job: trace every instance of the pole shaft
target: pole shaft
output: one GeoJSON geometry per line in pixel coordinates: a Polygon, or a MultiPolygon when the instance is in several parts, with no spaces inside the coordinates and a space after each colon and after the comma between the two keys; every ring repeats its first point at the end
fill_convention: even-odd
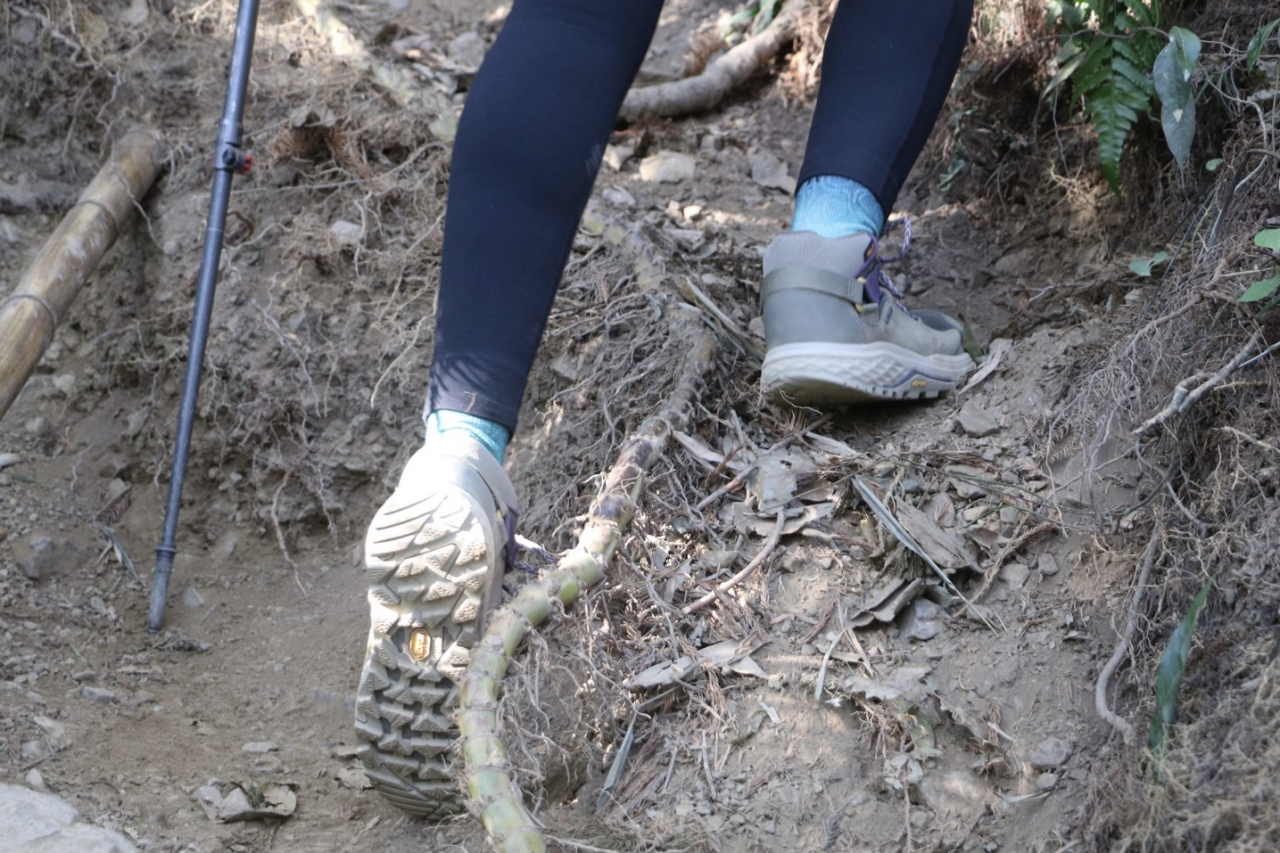
{"type": "Polygon", "coordinates": [[[176,434],[170,483],[161,540],[157,547],[148,618],[148,632],[158,633],[163,626],[169,582],[176,550],[176,535],[187,460],[196,413],[203,362],[213,308],[226,219],[234,174],[242,169],[245,159],[240,149],[242,138],[242,118],[249,77],[259,0],[240,0],[228,87],[213,160],[214,176],[191,330],[186,372],[176,434]]]}

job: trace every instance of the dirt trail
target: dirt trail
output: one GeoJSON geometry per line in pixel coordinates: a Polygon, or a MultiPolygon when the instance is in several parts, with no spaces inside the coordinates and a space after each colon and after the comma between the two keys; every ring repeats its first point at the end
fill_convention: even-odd
{"type": "MultiPolygon", "coordinates": [[[[268,4],[247,124],[261,168],[239,187],[190,474],[165,634],[145,633],[149,565],[159,531],[207,181],[200,164],[219,110],[230,6],[121,4],[76,13],[12,0],[14,40],[6,61],[29,70],[25,111],[0,134],[0,180],[30,175],[77,187],[96,167],[107,132],[136,117],[164,126],[176,153],[167,180],[146,204],[147,221],[122,239],[63,325],[39,372],[0,427],[0,449],[22,459],[0,473],[1,780],[45,786],[146,849],[214,851],[484,850],[484,839],[469,818],[435,827],[406,819],[362,787],[350,721],[366,617],[356,544],[416,437],[444,181],[441,112],[411,118],[358,67],[338,61],[291,4],[268,4]],[[290,819],[212,822],[195,796],[203,785],[286,783],[298,797],[290,819]],[[63,38],[79,40],[83,67],[42,65],[37,54],[65,59],[63,38]]],[[[1082,477],[1076,459],[1045,461],[1045,435],[1080,357],[1106,340],[1107,313],[1130,310],[1110,293],[1027,315],[1029,296],[1095,277],[1103,268],[1090,209],[979,194],[976,177],[938,188],[943,163],[935,146],[909,181],[898,210],[913,217],[915,239],[899,275],[915,304],[963,314],[980,342],[1015,334],[994,372],[973,390],[935,402],[818,415],[772,410],[756,397],[750,357],[729,340],[697,429],[660,470],[608,583],[536,644],[550,718],[523,707],[523,757],[540,762],[525,779],[550,835],[609,849],[1063,850],[1079,840],[1093,772],[1115,738],[1093,712],[1093,684],[1116,639],[1112,624],[1134,558],[1098,555],[1093,532],[1141,496],[1119,466],[1082,477]],[[726,602],[684,619],[671,610],[761,549],[779,505],[801,520],[760,572],[726,602]],[[856,490],[868,482],[938,561],[950,556],[947,584],[897,543],[856,490]],[[723,670],[711,663],[641,692],[620,682],[725,640],[738,649],[723,670]],[[611,803],[594,814],[604,775],[635,713],[637,741],[611,803]],[[690,508],[723,482],[728,469],[757,456],[761,473],[700,513],[690,508]],[[786,451],[764,452],[801,429],[786,451]]],[[[769,157],[796,175],[811,105],[766,76],[709,116],[620,132],[614,143],[640,150],[601,173],[508,463],[527,510],[525,535],[554,551],[571,543],[574,521],[627,426],[646,413],[611,390],[661,395],[643,379],[661,337],[628,258],[590,222],[624,222],[658,251],[669,277],[688,276],[744,330],[752,329],[760,251],[790,217],[790,196],[751,177],[769,157]],[[642,180],[637,162],[660,149],[696,157],[697,175],[671,183],[642,180]]],[[[382,62],[397,62],[387,44],[420,33],[431,37],[420,59],[434,110],[460,106],[469,56],[497,27],[477,5],[439,0],[341,14],[382,62]]],[[[11,283],[59,214],[0,215],[1,277],[11,283]]],[[[654,80],[676,72],[690,31],[716,4],[673,3],[646,73],[654,80]]],[[[521,665],[517,693],[540,683],[521,665]]]]}

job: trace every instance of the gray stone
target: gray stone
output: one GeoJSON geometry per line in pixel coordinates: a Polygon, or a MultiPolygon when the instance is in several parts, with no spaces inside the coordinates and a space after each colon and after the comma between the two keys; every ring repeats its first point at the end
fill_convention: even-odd
{"type": "Polygon", "coordinates": [[[1039,775],[1036,780],[1036,786],[1039,790],[1046,791],[1051,791],[1057,788],[1058,782],[1058,775],[1051,772],[1044,772],[1039,775]]]}
{"type": "Polygon", "coordinates": [[[1028,567],[1020,563],[1013,562],[1004,566],[1000,571],[1000,579],[1006,583],[1013,589],[1020,589],[1025,585],[1030,573],[1028,567]]]}
{"type": "Polygon", "coordinates": [[[622,188],[616,187],[606,187],[602,190],[601,194],[604,199],[615,205],[628,207],[636,205],[636,200],[629,192],[622,188]]]}
{"type": "Polygon", "coordinates": [[[195,587],[190,587],[183,593],[182,600],[183,604],[192,609],[204,607],[205,601],[201,595],[195,587]]]}
{"type": "Polygon", "coordinates": [[[451,40],[447,46],[447,52],[449,56],[460,68],[471,71],[477,70],[483,61],[487,48],[484,39],[477,32],[471,31],[462,34],[451,40]]]}
{"type": "Polygon", "coordinates": [[[1055,575],[1060,571],[1060,567],[1053,555],[1051,553],[1045,552],[1039,556],[1037,565],[1040,572],[1043,576],[1051,576],[1055,575]]]}
{"type": "Polygon", "coordinates": [[[332,223],[329,230],[334,241],[341,245],[356,247],[362,245],[364,238],[364,230],[361,225],[340,219],[332,223]]]}
{"type": "Polygon", "coordinates": [[[91,686],[83,686],[80,691],[83,697],[93,702],[101,704],[109,704],[117,701],[117,697],[115,692],[109,689],[91,686]]]}
{"type": "Polygon", "coordinates": [[[642,160],[639,167],[640,176],[644,181],[674,183],[693,178],[697,170],[697,159],[691,155],[667,151],[660,151],[642,160]]]}
{"type": "Polygon", "coordinates": [[[1064,765],[1070,757],[1073,751],[1073,744],[1069,741],[1059,738],[1051,737],[1040,743],[1030,757],[1029,762],[1035,770],[1054,770],[1064,765]]]}
{"type": "Polygon", "coordinates": [[[758,184],[765,187],[779,189],[790,194],[795,192],[797,182],[796,178],[787,174],[786,164],[778,157],[769,153],[764,153],[753,158],[750,163],[751,178],[758,184]]]}
{"type": "Polygon", "coordinates": [[[58,548],[52,539],[46,536],[34,536],[27,545],[27,553],[16,557],[15,561],[30,580],[37,580],[53,571],[58,566],[58,548]]]}
{"type": "Polygon", "coordinates": [[[42,791],[46,790],[45,784],[42,775],[38,769],[33,768],[24,776],[24,781],[28,787],[36,791],[42,791]]]}
{"type": "Polygon", "coordinates": [[[64,853],[71,850],[77,853],[137,853],[137,848],[120,833],[80,822],[78,812],[70,804],[56,796],[16,785],[0,784],[0,853],[64,853]]]}
{"type": "Polygon", "coordinates": [[[937,620],[943,610],[935,603],[925,598],[918,598],[908,607],[903,619],[898,638],[925,641],[931,640],[941,632],[942,628],[937,620]]]}
{"type": "Polygon", "coordinates": [[[268,741],[254,742],[247,743],[242,746],[242,751],[253,754],[264,754],[277,751],[279,747],[276,743],[268,741]]]}
{"type": "Polygon", "coordinates": [[[1000,431],[1000,424],[975,400],[966,401],[957,416],[957,420],[962,429],[967,435],[977,438],[988,436],[1000,431]]]}

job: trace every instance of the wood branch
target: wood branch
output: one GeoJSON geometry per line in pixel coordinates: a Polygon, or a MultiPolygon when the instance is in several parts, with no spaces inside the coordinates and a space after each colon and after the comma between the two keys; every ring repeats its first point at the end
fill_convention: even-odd
{"type": "Polygon", "coordinates": [[[23,275],[14,291],[0,302],[0,414],[2,418],[30,376],[51,341],[55,329],[79,291],[136,210],[139,201],[158,177],[166,150],[161,135],[153,130],[139,127],[129,130],[116,144],[110,158],[81,195],[23,275]]]}
{"type": "Polygon", "coordinates": [[[717,343],[697,311],[676,302],[666,308],[673,336],[689,342],[682,371],[666,404],[623,443],[617,459],[591,506],[587,522],[576,547],[562,558],[553,572],[538,582],[525,587],[514,600],[494,614],[482,639],[472,651],[471,662],[461,681],[458,719],[467,790],[475,810],[499,853],[543,853],[547,845],[540,828],[525,807],[501,738],[497,688],[525,634],[554,611],[574,603],[584,591],[600,582],[623,533],[634,514],[647,471],[661,455],[673,431],[686,429],[705,379],[714,361],[717,343]]]}
{"type": "Polygon", "coordinates": [[[808,0],[787,0],[775,19],[760,33],[742,42],[708,64],[702,73],[682,80],[634,89],[628,93],[619,113],[620,118],[629,121],[653,117],[677,117],[705,111],[714,107],[731,91],[750,77],[777,54],[783,45],[792,38],[797,21],[808,0]]]}

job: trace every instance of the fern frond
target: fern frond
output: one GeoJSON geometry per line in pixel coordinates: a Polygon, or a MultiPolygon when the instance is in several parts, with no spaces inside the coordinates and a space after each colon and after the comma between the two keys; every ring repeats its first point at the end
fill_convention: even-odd
{"type": "Polygon", "coordinates": [[[1161,12],[1159,0],[1077,0],[1097,26],[1097,30],[1073,35],[1070,41],[1076,48],[1061,55],[1071,57],[1072,65],[1054,78],[1054,86],[1068,79],[1072,82],[1072,107],[1082,104],[1084,111],[1097,130],[1102,170],[1113,190],[1120,196],[1119,172],[1124,143],[1140,115],[1150,115],[1155,92],[1150,72],[1161,47],[1161,35],[1154,29],[1159,26],[1161,12]]]}

